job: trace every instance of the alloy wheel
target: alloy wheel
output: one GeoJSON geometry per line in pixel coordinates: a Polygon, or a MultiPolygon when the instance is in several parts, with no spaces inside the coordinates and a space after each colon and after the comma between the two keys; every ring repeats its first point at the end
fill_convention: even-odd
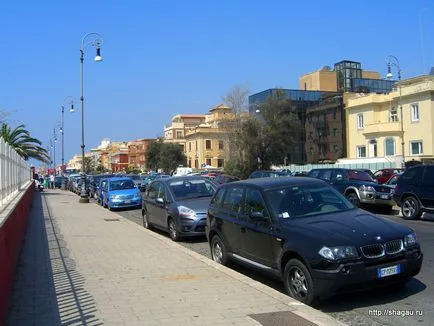
{"type": "Polygon", "coordinates": [[[173,219],[170,219],[168,224],[170,237],[173,239],[171,240],[177,241],[179,237],[177,232],[175,223],[174,223],[173,219]]]}
{"type": "Polygon", "coordinates": [[[147,212],[144,210],[142,210],[142,214],[143,224],[144,228],[149,229],[149,224],[147,216],[147,212]]]}
{"type": "Polygon", "coordinates": [[[303,271],[296,267],[293,267],[288,277],[290,278],[289,283],[290,286],[293,293],[297,298],[301,300],[308,296],[308,288],[306,278],[303,272],[303,271]]]}
{"type": "Polygon", "coordinates": [[[215,241],[215,242],[212,249],[212,257],[214,261],[220,264],[222,264],[223,258],[223,252],[219,242],[217,241],[215,241]]]}

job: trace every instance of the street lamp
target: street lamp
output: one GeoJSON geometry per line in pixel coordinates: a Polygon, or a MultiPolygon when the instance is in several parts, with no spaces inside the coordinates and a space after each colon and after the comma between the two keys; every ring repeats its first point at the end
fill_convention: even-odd
{"type": "Polygon", "coordinates": [[[56,132],[56,128],[53,128],[53,136],[52,140],[53,139],[52,143],[53,147],[53,162],[54,174],[56,174],[56,148],[55,144],[57,141],[56,132]]]}
{"type": "MultiPolygon", "coordinates": [[[[399,89],[399,102],[398,104],[400,108],[400,116],[401,138],[401,143],[402,163],[401,161],[402,167],[405,167],[405,153],[404,130],[403,118],[402,95],[402,88],[400,84],[398,85],[399,89]]],[[[387,69],[387,73],[386,77],[389,81],[390,80],[394,77],[391,71],[391,67],[393,66],[397,69],[398,77],[398,82],[401,81],[401,70],[400,66],[399,61],[395,56],[391,55],[389,55],[386,59],[387,69]]]]}
{"type": "Polygon", "coordinates": [[[95,62],[99,62],[103,60],[100,53],[100,49],[103,44],[102,36],[98,33],[93,32],[85,35],[82,40],[80,51],[80,82],[81,94],[80,98],[81,104],[81,116],[82,138],[82,142],[81,146],[82,154],[81,177],[80,203],[88,203],[89,199],[86,190],[85,160],[85,155],[84,132],[84,106],[83,83],[83,70],[84,52],[84,48],[89,45],[95,46],[96,50],[95,62]],[[90,38],[91,36],[92,40],[86,43],[86,39],[90,38]]]}
{"type": "Polygon", "coordinates": [[[62,139],[61,142],[62,147],[61,160],[61,179],[62,181],[61,186],[62,190],[66,190],[66,180],[64,174],[64,167],[65,169],[64,160],[64,136],[65,132],[64,127],[64,105],[69,103],[70,107],[69,111],[72,113],[75,111],[73,98],[71,96],[67,96],[64,100],[63,104],[61,108],[61,124],[60,131],[62,139]]]}

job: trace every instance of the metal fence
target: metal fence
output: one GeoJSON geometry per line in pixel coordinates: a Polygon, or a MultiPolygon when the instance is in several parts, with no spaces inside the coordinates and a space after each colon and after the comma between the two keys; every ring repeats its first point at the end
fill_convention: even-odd
{"type": "Polygon", "coordinates": [[[30,167],[22,157],[18,155],[16,151],[0,137],[0,208],[10,201],[14,196],[32,180],[32,173],[30,167]]]}
{"type": "Polygon", "coordinates": [[[401,166],[395,162],[380,162],[376,163],[351,163],[319,164],[315,164],[297,165],[279,166],[279,168],[283,168],[288,169],[293,172],[307,172],[312,169],[319,168],[337,168],[360,169],[368,169],[374,172],[381,169],[390,168],[397,168],[401,166]]]}

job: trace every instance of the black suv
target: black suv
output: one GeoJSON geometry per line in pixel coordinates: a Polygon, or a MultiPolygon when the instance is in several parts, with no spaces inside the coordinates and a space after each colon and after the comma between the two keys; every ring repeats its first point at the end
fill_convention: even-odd
{"type": "Polygon", "coordinates": [[[207,217],[206,234],[211,250],[213,260],[221,264],[226,264],[232,259],[254,268],[269,272],[283,279],[285,288],[289,296],[310,305],[317,298],[324,298],[338,292],[351,291],[386,285],[403,284],[420,272],[423,256],[414,231],[405,226],[356,208],[340,193],[323,181],[302,177],[300,178],[278,178],[256,179],[234,182],[222,185],[211,201],[207,217]]]}
{"type": "Polygon", "coordinates": [[[281,177],[290,176],[288,173],[271,170],[256,170],[250,174],[248,178],[251,179],[256,178],[275,177],[281,177]]]}
{"type": "Polygon", "coordinates": [[[419,219],[423,212],[434,213],[434,165],[430,164],[428,165],[418,165],[410,168],[403,173],[398,179],[394,192],[393,198],[397,205],[401,207],[401,211],[404,219],[419,219]]]}
{"type": "Polygon", "coordinates": [[[376,183],[369,174],[362,170],[358,169],[330,168],[325,168],[323,169],[313,169],[308,173],[308,177],[321,179],[331,185],[344,195],[350,201],[356,206],[358,207],[362,204],[374,205],[381,208],[383,212],[388,214],[392,212],[394,203],[392,198],[393,194],[393,187],[376,183]]]}

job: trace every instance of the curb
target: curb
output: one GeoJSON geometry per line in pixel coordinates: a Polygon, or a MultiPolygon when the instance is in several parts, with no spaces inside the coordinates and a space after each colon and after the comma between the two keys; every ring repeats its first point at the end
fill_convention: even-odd
{"type": "MultiPolygon", "coordinates": [[[[147,229],[132,221],[115,212],[109,211],[109,212],[119,216],[120,220],[126,223],[128,223],[141,230],[156,239],[170,246],[179,250],[234,279],[235,279],[273,298],[283,304],[291,308],[291,312],[299,316],[320,326],[334,326],[339,325],[343,326],[347,325],[322,312],[300,302],[284,294],[246,276],[218,263],[179,244],[169,239],[164,236],[147,229]]],[[[92,203],[101,208],[101,206],[92,203]]]]}

